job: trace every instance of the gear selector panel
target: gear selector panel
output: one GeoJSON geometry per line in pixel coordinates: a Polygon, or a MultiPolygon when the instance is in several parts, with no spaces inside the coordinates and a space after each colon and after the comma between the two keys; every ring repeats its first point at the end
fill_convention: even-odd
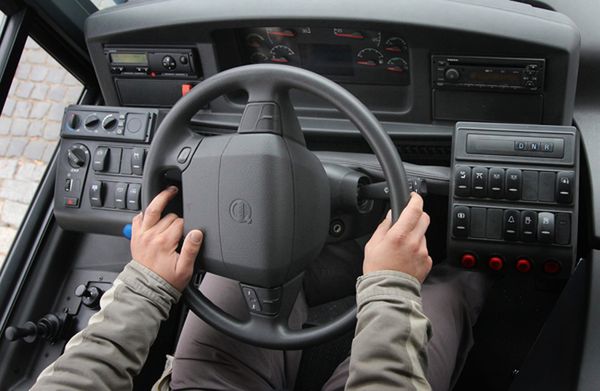
{"type": "Polygon", "coordinates": [[[465,268],[484,269],[514,273],[542,273],[553,276],[568,276],[576,256],[579,165],[579,136],[575,127],[476,123],[458,122],[456,128],[453,143],[448,236],[448,251],[451,258],[465,268]]]}

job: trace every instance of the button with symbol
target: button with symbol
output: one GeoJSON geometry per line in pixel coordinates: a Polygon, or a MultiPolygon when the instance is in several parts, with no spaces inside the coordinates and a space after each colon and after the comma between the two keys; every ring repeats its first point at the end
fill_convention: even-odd
{"type": "Polygon", "coordinates": [[[517,200],[521,198],[521,185],[522,173],[520,169],[508,169],[506,172],[506,198],[512,200],[517,200]]]}
{"type": "Polygon", "coordinates": [[[553,152],[554,148],[554,143],[550,142],[542,142],[541,145],[541,151],[544,152],[553,152]]]}
{"type": "Polygon", "coordinates": [[[473,196],[481,197],[485,197],[487,194],[488,170],[486,167],[477,166],[472,169],[472,190],[471,192],[473,196]]]}
{"type": "Polygon", "coordinates": [[[95,181],[91,183],[89,191],[90,203],[92,207],[102,207],[103,191],[103,183],[100,181],[95,181]]]}
{"type": "Polygon", "coordinates": [[[568,204],[572,202],[572,195],[573,187],[574,173],[570,171],[562,171],[557,174],[557,202],[564,204],[568,204]]]}
{"type": "Polygon", "coordinates": [[[520,215],[519,211],[515,210],[505,210],[504,215],[504,240],[518,240],[519,225],[520,215]]]}
{"type": "Polygon", "coordinates": [[[503,168],[494,167],[489,170],[489,193],[492,198],[502,198],[504,193],[504,184],[505,172],[503,168]]]}
{"type": "Polygon", "coordinates": [[[464,238],[468,237],[469,231],[469,221],[470,211],[468,207],[464,206],[458,206],[454,208],[453,219],[453,235],[458,238],[464,238]]]}
{"type": "Polygon", "coordinates": [[[537,213],[533,211],[522,211],[521,228],[521,240],[529,242],[533,242],[536,241],[537,235],[537,213]]]}
{"type": "Polygon", "coordinates": [[[527,145],[527,150],[532,152],[536,152],[540,151],[540,143],[538,142],[528,142],[527,145]]]}
{"type": "Polygon", "coordinates": [[[455,194],[458,196],[470,196],[471,172],[471,168],[468,166],[456,166],[455,170],[455,194]]]}
{"type": "Polygon", "coordinates": [[[555,214],[548,212],[540,212],[538,215],[538,239],[540,242],[551,243],[554,241],[555,231],[555,214]]]}
{"type": "Polygon", "coordinates": [[[526,149],[526,142],[522,141],[515,141],[514,143],[514,147],[515,151],[525,151],[526,149]]]}

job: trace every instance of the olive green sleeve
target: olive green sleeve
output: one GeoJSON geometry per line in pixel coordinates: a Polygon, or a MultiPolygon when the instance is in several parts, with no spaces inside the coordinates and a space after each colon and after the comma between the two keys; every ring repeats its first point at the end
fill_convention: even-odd
{"type": "Polygon", "coordinates": [[[88,326],[69,340],[62,356],[42,372],[31,390],[127,390],[132,388],[134,378],[140,371],[147,357],[150,348],[157,336],[161,322],[167,318],[172,305],[177,302],[181,294],[176,289],[155,273],[135,261],[131,261],[113,283],[112,287],[103,296],[100,303],[101,309],[90,320],[88,326]]]}
{"type": "Polygon", "coordinates": [[[359,278],[357,284],[357,323],[350,361],[349,376],[345,389],[350,391],[359,390],[431,390],[425,376],[427,361],[425,348],[431,336],[431,326],[422,309],[420,294],[420,283],[413,277],[404,273],[389,271],[381,271],[368,274],[359,278]]]}

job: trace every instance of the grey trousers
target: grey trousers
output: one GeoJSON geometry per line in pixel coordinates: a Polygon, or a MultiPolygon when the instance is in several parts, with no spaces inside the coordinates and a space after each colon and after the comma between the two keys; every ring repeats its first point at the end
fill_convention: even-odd
{"type": "MultiPolygon", "coordinates": [[[[224,335],[205,323],[190,312],[185,322],[175,354],[171,384],[173,390],[191,389],[214,390],[293,390],[302,351],[282,351],[260,348],[246,344],[224,335]]],[[[423,309],[432,323],[433,336],[427,348],[428,364],[427,377],[434,391],[445,391],[452,388],[459,376],[473,343],[472,328],[481,310],[490,282],[489,278],[483,274],[461,270],[444,264],[435,265],[422,288],[423,309]]],[[[241,295],[238,282],[208,274],[200,285],[203,293],[216,304],[234,316],[242,317],[247,314],[246,304],[241,295]]],[[[348,377],[349,357],[337,368],[324,386],[323,391],[343,390],[348,377]]],[[[307,304],[301,294],[290,318],[290,326],[299,328],[306,318],[307,304]]]]}

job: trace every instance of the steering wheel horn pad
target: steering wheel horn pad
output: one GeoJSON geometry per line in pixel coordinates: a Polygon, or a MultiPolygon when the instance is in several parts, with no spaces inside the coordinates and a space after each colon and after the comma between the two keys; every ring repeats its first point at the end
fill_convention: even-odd
{"type": "Polygon", "coordinates": [[[355,322],[355,307],[326,325],[302,330],[289,330],[288,319],[301,286],[302,274],[308,263],[317,257],[327,237],[330,212],[330,200],[328,178],[320,161],[306,147],[296,114],[289,98],[289,89],[304,90],[331,102],[353,122],[373,149],[382,167],[389,185],[393,220],[397,219],[408,198],[409,193],[403,166],[394,144],[368,109],[341,86],[323,77],[303,69],[282,65],[259,64],[234,68],[211,77],[196,86],[173,106],[158,129],[146,160],[142,198],[144,208],[162,188],[164,173],[173,169],[181,171],[185,232],[197,228],[204,230],[205,238],[199,261],[204,271],[240,281],[241,292],[249,305],[249,318],[244,320],[233,318],[208,300],[201,292],[190,285],[184,292],[184,298],[194,313],[220,331],[251,344],[276,349],[299,349],[328,340],[350,329],[355,322]],[[248,93],[249,98],[237,133],[204,138],[191,130],[189,124],[193,115],[214,98],[241,89],[248,93]],[[182,163],[176,159],[183,148],[192,148],[192,156],[182,163]]]}

